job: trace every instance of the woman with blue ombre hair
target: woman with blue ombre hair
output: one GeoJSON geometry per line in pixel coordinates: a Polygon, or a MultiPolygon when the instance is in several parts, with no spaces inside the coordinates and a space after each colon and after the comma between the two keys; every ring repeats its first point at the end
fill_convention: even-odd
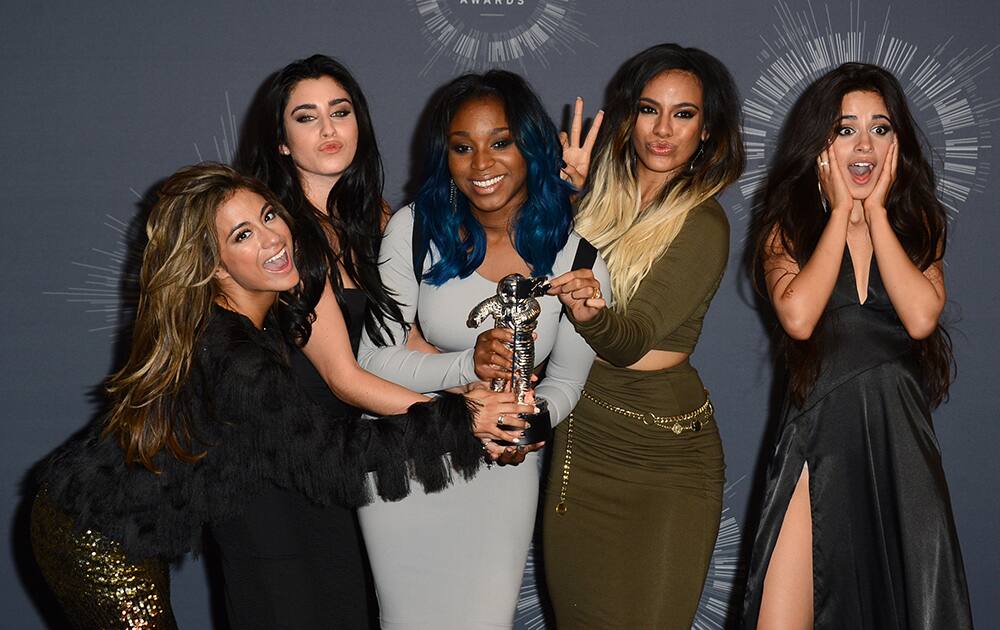
{"type": "MultiPolygon", "coordinates": [[[[399,343],[381,348],[365,338],[358,356],[362,366],[383,378],[420,392],[436,392],[508,375],[511,355],[502,345],[513,338],[507,329],[493,329],[489,320],[476,329],[465,326],[472,308],[497,292],[497,281],[512,273],[533,277],[560,275],[579,265],[585,253],[597,253],[572,230],[571,178],[583,179],[597,125],[580,144],[582,101],[578,100],[572,136],[561,139],[539,100],[521,76],[495,69],[481,75],[465,74],[439,90],[433,105],[424,182],[414,204],[396,213],[387,226],[379,260],[382,283],[395,294],[410,331],[390,330],[399,343]]],[[[488,628],[511,627],[534,522],[539,485],[540,458],[537,445],[506,447],[508,461],[523,465],[498,467],[436,495],[362,511],[359,516],[371,556],[383,627],[488,628]]],[[[535,388],[537,398],[546,400],[553,425],[566,417],[577,402],[595,354],[573,328],[555,296],[541,296],[535,350],[536,367],[546,367],[535,388]]],[[[595,275],[607,287],[609,276],[603,261],[591,258],[595,275]]]]}

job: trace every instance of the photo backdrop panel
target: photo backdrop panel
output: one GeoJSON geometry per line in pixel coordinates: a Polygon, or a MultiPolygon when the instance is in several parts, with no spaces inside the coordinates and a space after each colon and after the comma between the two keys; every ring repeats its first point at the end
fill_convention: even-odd
{"type": "MultiPolygon", "coordinates": [[[[673,41],[706,49],[727,63],[742,90],[748,167],[743,177],[721,197],[732,222],[732,258],[693,360],[712,392],[726,450],[728,479],[720,534],[695,628],[725,628],[741,581],[739,558],[752,527],[746,512],[755,494],[775,378],[766,326],[740,262],[754,194],[764,177],[784,115],[807,83],[844,60],[880,63],[900,77],[934,152],[942,199],[949,209],[951,235],[946,268],[950,301],[947,314],[960,370],[950,401],[934,414],[963,546],[976,621],[986,627],[1000,619],[1000,606],[992,595],[999,555],[995,543],[997,473],[992,445],[1000,442],[995,416],[1000,397],[992,383],[1000,308],[993,240],[1000,232],[995,199],[1000,189],[991,168],[1000,88],[995,9],[984,0],[964,4],[838,3],[763,0],[737,5],[716,0],[693,4],[647,0],[619,3],[585,0],[411,0],[384,2],[317,0],[258,6],[241,2],[211,2],[188,6],[119,2],[90,6],[61,2],[6,8],[0,62],[11,89],[0,102],[4,119],[2,167],[11,248],[4,284],[3,398],[7,412],[2,444],[2,525],[7,538],[0,575],[0,601],[10,627],[41,628],[57,622],[33,571],[24,531],[26,513],[18,485],[32,465],[98,412],[94,393],[122,350],[119,332],[132,315],[139,208],[161,179],[185,163],[231,159],[249,103],[265,78],[291,60],[319,51],[338,57],[354,70],[370,102],[386,170],[386,197],[395,207],[409,200],[419,172],[418,124],[431,92],[458,73],[499,66],[521,73],[532,83],[558,124],[567,125],[569,105],[583,95],[589,116],[600,106],[608,79],[627,57],[654,43],[673,41]]],[[[188,558],[174,571],[173,602],[182,628],[218,628],[202,562],[188,558]]],[[[517,628],[544,628],[532,557],[516,615],[517,628]]]]}

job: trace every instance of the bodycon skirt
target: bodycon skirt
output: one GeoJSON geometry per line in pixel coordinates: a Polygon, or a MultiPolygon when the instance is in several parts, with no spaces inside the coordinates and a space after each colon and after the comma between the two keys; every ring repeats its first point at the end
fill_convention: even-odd
{"type": "Polygon", "coordinates": [[[119,543],[93,530],[79,530],[71,518],[57,508],[43,491],[33,503],[30,523],[32,548],[39,567],[71,623],[77,628],[88,630],[101,630],[142,628],[152,630],[176,630],[176,625],[170,602],[168,564],[158,558],[134,561],[126,557],[119,543]]]}
{"type": "MultiPolygon", "coordinates": [[[[556,430],[553,456],[544,505],[543,550],[547,583],[559,628],[644,628],[689,629],[695,614],[719,528],[724,480],[724,459],[718,430],[713,416],[701,416],[701,429],[678,432],[612,411],[584,396],[572,414],[572,422],[563,422],[556,430]],[[571,439],[571,454],[567,458],[567,442],[571,439]]],[[[696,410],[706,402],[706,394],[696,371],[687,362],[664,370],[643,372],[618,368],[597,361],[591,371],[585,391],[607,405],[663,416],[679,415],[696,410]]]]}
{"type": "Polygon", "coordinates": [[[496,466],[482,470],[468,482],[457,476],[452,485],[434,494],[415,492],[397,503],[377,502],[357,510],[375,581],[382,627],[388,629],[477,630],[511,628],[535,520],[539,488],[539,452],[529,453],[519,466],[496,466]]]}

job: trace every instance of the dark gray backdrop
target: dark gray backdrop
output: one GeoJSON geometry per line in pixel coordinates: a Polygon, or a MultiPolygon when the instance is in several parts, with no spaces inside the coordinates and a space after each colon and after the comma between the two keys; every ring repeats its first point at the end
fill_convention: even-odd
{"type": "MultiPolygon", "coordinates": [[[[614,69],[629,55],[655,42],[674,41],[707,49],[727,63],[741,87],[747,106],[748,175],[722,197],[733,222],[733,256],[694,360],[714,395],[728,463],[727,522],[705,600],[704,627],[717,627],[740,537],[752,526],[746,513],[768,415],[772,378],[766,331],[740,268],[749,199],[767,159],[783,112],[808,78],[845,59],[877,60],[895,69],[908,89],[935,150],[953,220],[947,259],[949,317],[960,371],[950,400],[935,416],[966,562],[975,616],[980,627],[993,627],[1000,618],[997,596],[997,446],[996,328],[1000,324],[995,250],[1000,224],[994,199],[1000,189],[990,172],[1000,90],[996,7],[990,2],[812,3],[806,1],[698,2],[563,0],[501,0],[497,5],[455,0],[319,0],[276,3],[206,2],[5,3],[0,16],[0,61],[4,78],[0,164],[4,234],[3,369],[2,477],[0,527],[7,542],[0,558],[0,615],[5,627],[43,628],[47,600],[34,585],[23,534],[24,509],[17,485],[30,466],[88,420],[95,408],[89,393],[112,367],[123,260],[122,231],[138,212],[138,197],[179,166],[203,159],[228,159],[249,100],[266,75],[293,59],[318,51],[337,56],[354,70],[369,97],[387,172],[386,196],[395,206],[404,201],[412,137],[430,91],[466,67],[500,65],[526,74],[558,123],[575,95],[583,95],[593,112],[614,69]],[[447,47],[434,43],[450,34],[447,47]]],[[[212,627],[202,563],[189,559],[175,572],[173,602],[184,628],[212,627]]]]}

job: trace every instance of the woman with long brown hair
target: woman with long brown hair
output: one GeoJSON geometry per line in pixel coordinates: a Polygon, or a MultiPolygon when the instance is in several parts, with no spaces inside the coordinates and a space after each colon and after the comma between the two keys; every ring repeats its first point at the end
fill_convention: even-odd
{"type": "Polygon", "coordinates": [[[765,187],[763,204],[752,225],[755,268],[782,327],[789,375],[788,394],[769,467],[762,515],[752,552],[743,620],[747,628],[794,630],[809,628],[972,628],[964,571],[930,410],[947,396],[953,362],[948,338],[938,322],[946,300],[943,271],[947,220],[901,86],[891,74],[876,66],[849,62],[829,72],[809,86],[789,113],[765,187]]]}
{"type": "MultiPolygon", "coordinates": [[[[205,164],[180,170],[163,184],[147,225],[148,242],[140,276],[140,297],[131,351],[125,366],[109,379],[111,409],[107,417],[61,448],[44,469],[31,518],[32,543],[40,568],[73,622],[82,628],[173,628],[167,561],[199,547],[203,526],[208,525],[220,540],[225,574],[227,550],[221,531],[238,528],[257,494],[271,485],[299,493],[318,504],[360,505],[371,500],[365,472],[375,470],[378,496],[392,501],[408,494],[411,471],[429,492],[446,486],[451,476],[439,453],[451,451],[451,464],[466,476],[474,473],[481,458],[481,439],[515,435],[498,431],[493,419],[498,411],[488,402],[477,413],[473,438],[467,400],[457,395],[411,406],[408,414],[361,422],[328,416],[304,398],[287,360],[289,344],[304,344],[310,333],[309,311],[294,308],[299,280],[288,214],[262,184],[221,165],[205,164]]],[[[308,594],[271,592],[272,598],[297,597],[307,608],[300,612],[286,603],[272,609],[286,614],[246,619],[237,603],[227,597],[232,628],[308,627],[298,619],[312,620],[308,594]]]]}
{"type": "Polygon", "coordinates": [[[701,50],[665,43],[642,51],[624,63],[611,81],[604,122],[576,218],[576,229],[599,249],[610,270],[614,304],[608,309],[589,271],[572,272],[552,281],[553,291],[565,302],[578,331],[597,353],[579,403],[556,432],[544,514],[544,548],[547,584],[560,627],[627,628],[690,628],[714,548],[721,515],[724,468],[722,444],[707,391],[689,358],[701,333],[702,323],[728,263],[729,223],[715,196],[738,177],[743,166],[738,93],[723,63],[701,50]]]}

